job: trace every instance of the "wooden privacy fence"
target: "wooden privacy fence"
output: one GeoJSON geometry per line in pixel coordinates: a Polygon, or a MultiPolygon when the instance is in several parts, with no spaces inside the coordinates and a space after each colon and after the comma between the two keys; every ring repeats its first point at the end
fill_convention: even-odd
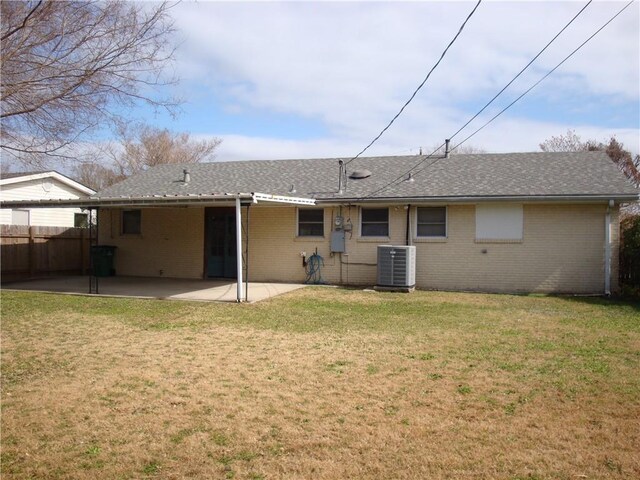
{"type": "Polygon", "coordinates": [[[3,281],[7,281],[54,274],[86,274],[89,267],[89,257],[90,243],[89,229],[79,228],[8,225],[0,225],[0,268],[3,281]]]}

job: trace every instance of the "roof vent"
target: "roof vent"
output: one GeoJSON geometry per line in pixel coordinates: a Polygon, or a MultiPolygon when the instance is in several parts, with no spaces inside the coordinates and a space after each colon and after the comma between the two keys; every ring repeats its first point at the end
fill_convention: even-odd
{"type": "Polygon", "coordinates": [[[415,182],[415,179],[413,173],[410,172],[405,180],[406,182],[413,183],[415,182]]]}
{"type": "Polygon", "coordinates": [[[356,180],[363,179],[370,177],[372,175],[371,171],[362,169],[364,170],[354,170],[349,176],[349,178],[356,180]]]}
{"type": "Polygon", "coordinates": [[[186,169],[183,170],[183,174],[184,176],[183,181],[185,184],[190,182],[190,174],[188,170],[186,169]]]}
{"type": "Polygon", "coordinates": [[[294,184],[291,184],[290,188],[288,193],[292,194],[296,193],[296,189],[294,184]]]}

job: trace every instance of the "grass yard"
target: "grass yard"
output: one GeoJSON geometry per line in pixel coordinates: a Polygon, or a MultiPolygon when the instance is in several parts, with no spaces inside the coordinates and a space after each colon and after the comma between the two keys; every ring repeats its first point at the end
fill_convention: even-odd
{"type": "Polygon", "coordinates": [[[531,479],[640,478],[640,305],[595,299],[418,292],[411,294],[374,293],[318,287],[304,289],[255,305],[232,305],[2,292],[2,464],[2,479],[48,478],[63,479],[195,478],[246,479],[414,479],[467,478],[531,479]]]}

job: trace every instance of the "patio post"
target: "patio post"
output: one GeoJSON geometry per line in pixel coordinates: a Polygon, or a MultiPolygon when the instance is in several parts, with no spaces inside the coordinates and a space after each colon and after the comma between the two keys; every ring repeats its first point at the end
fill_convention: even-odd
{"type": "Polygon", "coordinates": [[[241,206],[240,196],[237,194],[235,207],[236,213],[235,217],[236,221],[236,246],[237,268],[237,302],[239,303],[243,301],[243,274],[242,270],[243,266],[242,255],[242,229],[241,206]]]}

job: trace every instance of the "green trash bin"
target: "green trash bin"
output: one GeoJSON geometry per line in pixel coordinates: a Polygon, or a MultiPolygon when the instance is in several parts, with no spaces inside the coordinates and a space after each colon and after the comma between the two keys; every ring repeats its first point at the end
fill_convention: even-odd
{"type": "Polygon", "coordinates": [[[97,277],[106,277],[115,275],[115,270],[113,266],[115,251],[117,247],[108,245],[95,245],[91,247],[91,252],[93,268],[93,275],[97,277]]]}

